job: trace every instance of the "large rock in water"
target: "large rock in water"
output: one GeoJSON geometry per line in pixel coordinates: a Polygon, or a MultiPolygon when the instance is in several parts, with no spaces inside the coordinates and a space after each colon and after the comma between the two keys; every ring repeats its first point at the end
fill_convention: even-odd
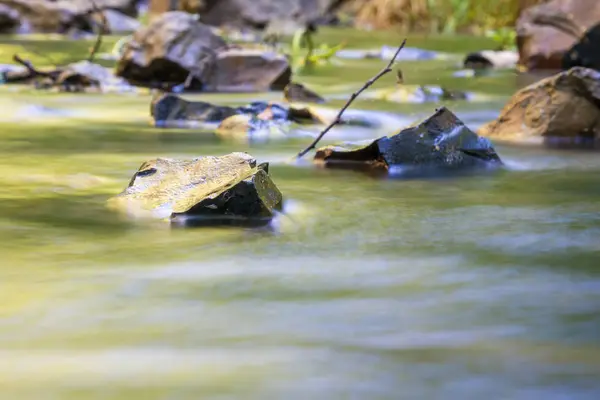
{"type": "MultiPolygon", "coordinates": [[[[197,122],[202,123],[212,123],[223,122],[234,116],[243,115],[250,117],[249,122],[254,119],[262,121],[271,121],[277,123],[293,122],[303,124],[317,124],[325,122],[315,111],[305,107],[297,107],[259,101],[235,108],[227,106],[223,106],[201,101],[191,101],[170,93],[160,93],[153,98],[150,108],[150,113],[157,127],[195,127],[197,122]]],[[[251,123],[246,129],[251,129],[251,123]]]]}
{"type": "Polygon", "coordinates": [[[519,64],[529,70],[542,69],[560,69],[563,65],[563,57],[580,38],[584,35],[585,31],[600,21],[600,1],[594,0],[552,0],[545,3],[528,8],[521,14],[517,22],[517,42],[519,49],[519,64]]]}
{"type": "Polygon", "coordinates": [[[0,0],[0,33],[31,33],[35,32],[44,33],[64,33],[74,30],[92,32],[96,24],[92,14],[97,10],[110,12],[114,22],[116,12],[132,17],[137,16],[137,5],[140,0],[97,0],[93,2],[89,0],[59,0],[55,1],[43,0],[0,0]]]}
{"type": "Polygon", "coordinates": [[[290,82],[292,72],[287,58],[282,55],[262,50],[231,48],[220,52],[216,55],[215,64],[205,82],[204,90],[218,92],[262,92],[272,90],[282,90],[290,82]]]}
{"type": "Polygon", "coordinates": [[[432,170],[458,170],[468,168],[485,167],[502,164],[490,141],[477,135],[466,126],[448,109],[441,107],[433,115],[417,125],[404,129],[396,135],[359,143],[346,143],[319,148],[314,157],[314,163],[330,168],[336,168],[366,170],[374,170],[386,173],[391,167],[406,167],[417,171],[432,170]]]}
{"type": "Polygon", "coordinates": [[[138,30],[125,48],[124,52],[116,67],[116,73],[136,85],[165,88],[169,88],[186,83],[189,90],[217,91],[264,91],[272,89],[283,89],[290,79],[291,71],[288,61],[283,55],[261,51],[229,47],[224,40],[213,32],[211,28],[197,21],[195,17],[187,13],[175,11],[165,13],[154,21],[150,26],[138,30]]]}
{"type": "Polygon", "coordinates": [[[200,224],[219,224],[228,223],[261,224],[268,223],[277,211],[282,209],[282,195],[270,178],[268,171],[268,163],[257,165],[256,159],[245,153],[232,153],[221,157],[207,156],[186,160],[160,158],[144,162],[137,171],[124,191],[110,200],[108,204],[111,209],[133,216],[141,217],[168,218],[173,222],[200,224]]]}
{"type": "Polygon", "coordinates": [[[191,73],[194,78],[189,81],[189,87],[200,89],[206,76],[215,66],[216,52],[227,47],[225,40],[212,32],[211,28],[198,22],[194,16],[183,12],[169,12],[164,14],[150,25],[135,32],[132,38],[126,46],[123,54],[116,67],[116,74],[135,84],[154,87],[159,87],[164,84],[174,86],[185,82],[191,73]]]}
{"type": "Polygon", "coordinates": [[[478,133],[485,136],[496,137],[509,140],[527,141],[533,139],[548,139],[543,141],[549,142],[555,138],[568,138],[578,140],[598,140],[600,136],[600,72],[580,67],[575,67],[570,70],[542,80],[519,91],[512,97],[502,110],[498,119],[481,127],[478,133]]]}

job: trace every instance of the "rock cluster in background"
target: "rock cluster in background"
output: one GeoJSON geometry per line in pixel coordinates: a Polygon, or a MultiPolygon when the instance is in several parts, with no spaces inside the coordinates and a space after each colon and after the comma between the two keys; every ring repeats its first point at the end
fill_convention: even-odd
{"type": "Polygon", "coordinates": [[[57,33],[94,32],[100,24],[101,19],[97,14],[102,11],[108,21],[107,31],[112,33],[119,32],[129,32],[138,28],[140,24],[137,20],[139,0],[73,0],[0,0],[0,33],[57,33]]]}
{"type": "Polygon", "coordinates": [[[553,0],[548,2],[525,9],[520,16],[516,24],[517,36],[517,42],[520,56],[519,63],[528,70],[569,68],[577,65],[590,66],[583,62],[576,63],[577,60],[598,59],[597,50],[600,46],[598,39],[598,34],[592,35],[595,43],[589,43],[575,47],[584,37],[587,31],[600,23],[600,2],[596,0],[553,0]]]}
{"type": "Polygon", "coordinates": [[[117,63],[116,74],[136,85],[152,87],[171,87],[182,84],[190,90],[250,92],[274,90],[282,90],[291,80],[291,69],[287,59],[282,55],[264,50],[244,49],[229,45],[209,27],[198,21],[193,15],[179,11],[164,13],[147,27],[139,29],[128,43],[121,58],[117,63]]]}

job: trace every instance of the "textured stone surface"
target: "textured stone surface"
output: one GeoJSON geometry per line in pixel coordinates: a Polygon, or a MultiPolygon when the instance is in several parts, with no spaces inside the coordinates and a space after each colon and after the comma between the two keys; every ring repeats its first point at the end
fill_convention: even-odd
{"type": "Polygon", "coordinates": [[[600,2],[596,0],[553,0],[525,9],[521,14],[516,24],[517,34],[517,42],[519,50],[519,64],[530,70],[541,69],[558,69],[562,67],[564,54],[583,36],[586,30],[600,21],[600,2]]]}
{"type": "Polygon", "coordinates": [[[133,176],[128,187],[120,194],[108,201],[112,209],[128,212],[132,210],[143,210],[158,218],[172,218],[193,217],[203,219],[238,219],[270,219],[275,211],[281,209],[282,195],[270,178],[267,164],[258,165],[253,157],[245,153],[232,153],[221,157],[207,156],[186,160],[160,158],[144,162],[133,176]]]}
{"type": "Polygon", "coordinates": [[[215,66],[216,53],[227,46],[223,39],[212,32],[211,28],[197,21],[194,16],[183,12],[167,12],[148,26],[136,31],[117,64],[116,73],[134,84],[157,87],[162,85],[173,86],[186,82],[189,75],[194,74],[189,83],[190,88],[201,89],[205,83],[207,75],[215,66]]]}
{"type": "Polygon", "coordinates": [[[287,58],[283,55],[262,50],[231,48],[220,52],[216,55],[214,67],[207,76],[204,90],[220,92],[261,92],[273,90],[282,90],[290,82],[292,72],[287,58]]]}
{"type": "Polygon", "coordinates": [[[512,97],[502,110],[498,118],[480,128],[479,134],[486,136],[503,138],[509,140],[527,140],[533,138],[541,139],[554,137],[591,139],[597,141],[600,137],[600,72],[580,67],[576,67],[569,70],[544,79],[521,90],[512,97]]]}
{"type": "Polygon", "coordinates": [[[426,168],[436,168],[449,170],[487,166],[491,164],[502,164],[500,159],[489,140],[480,137],[463,124],[455,115],[445,108],[441,108],[424,121],[411,127],[404,129],[397,134],[390,137],[383,137],[370,142],[350,143],[324,147],[317,150],[314,159],[316,163],[327,167],[340,168],[388,170],[391,166],[426,168]]]}
{"type": "Polygon", "coordinates": [[[316,93],[300,83],[290,82],[284,89],[284,97],[286,101],[291,102],[321,103],[325,103],[325,99],[316,93]]]}

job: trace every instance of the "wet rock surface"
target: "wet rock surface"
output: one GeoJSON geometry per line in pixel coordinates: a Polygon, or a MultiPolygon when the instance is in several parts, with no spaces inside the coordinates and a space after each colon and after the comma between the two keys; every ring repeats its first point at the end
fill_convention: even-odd
{"type": "Polygon", "coordinates": [[[516,24],[517,34],[517,43],[519,50],[519,64],[529,70],[544,69],[562,69],[564,55],[572,48],[590,27],[600,22],[600,3],[596,0],[551,0],[551,1],[525,9],[521,14],[516,24]]]}
{"type": "Polygon", "coordinates": [[[87,89],[97,89],[101,92],[122,91],[130,91],[135,89],[124,80],[114,75],[112,70],[97,64],[86,61],[70,64],[59,74],[53,86],[57,87],[62,90],[69,91],[84,91],[87,89]]]}
{"type": "Polygon", "coordinates": [[[205,102],[199,101],[189,101],[172,94],[161,93],[152,100],[150,113],[154,120],[156,126],[160,127],[169,125],[171,123],[191,121],[206,122],[219,122],[229,117],[238,113],[237,109],[226,106],[220,106],[205,102]]]}
{"type": "Polygon", "coordinates": [[[396,135],[383,137],[375,140],[357,143],[345,143],[323,147],[318,149],[314,157],[314,162],[324,167],[363,170],[381,173],[387,173],[391,167],[409,167],[417,171],[434,170],[461,170],[473,168],[482,168],[501,165],[502,162],[489,140],[478,136],[460,121],[452,112],[445,108],[441,108],[430,117],[418,124],[404,129],[396,135]]]}
{"type": "Polygon", "coordinates": [[[285,100],[289,102],[321,103],[325,103],[325,99],[316,93],[300,83],[290,82],[283,90],[285,100]]]}
{"type": "Polygon", "coordinates": [[[282,195],[269,176],[268,164],[257,164],[256,159],[246,153],[232,153],[221,157],[208,156],[187,160],[160,158],[144,162],[132,178],[127,188],[120,194],[109,200],[109,207],[127,214],[160,218],[169,218],[173,223],[189,225],[240,224],[267,224],[282,207],[282,195]]]}
{"type": "Polygon", "coordinates": [[[227,126],[239,126],[240,121],[245,121],[249,123],[254,120],[258,121],[269,121],[275,123],[285,123],[292,122],[302,124],[316,124],[324,122],[318,113],[306,107],[295,107],[281,104],[257,101],[243,106],[235,107],[223,106],[201,101],[191,101],[170,93],[159,93],[154,98],[150,107],[150,113],[154,120],[156,126],[166,127],[171,126],[185,126],[187,122],[222,123],[221,128],[226,129],[227,126]],[[239,116],[227,122],[224,121],[235,116],[239,116]],[[239,118],[240,114],[249,118],[239,118]]]}
{"type": "Polygon", "coordinates": [[[478,133],[485,136],[495,137],[511,140],[526,141],[530,139],[550,140],[557,138],[586,141],[597,141],[600,137],[600,72],[591,69],[576,67],[535,83],[521,90],[514,95],[505,106],[497,119],[481,127],[478,133]]]}
{"type": "Polygon", "coordinates": [[[501,51],[486,50],[482,51],[467,54],[463,63],[464,68],[477,69],[512,69],[516,68],[519,58],[519,52],[507,50],[501,51]]]}

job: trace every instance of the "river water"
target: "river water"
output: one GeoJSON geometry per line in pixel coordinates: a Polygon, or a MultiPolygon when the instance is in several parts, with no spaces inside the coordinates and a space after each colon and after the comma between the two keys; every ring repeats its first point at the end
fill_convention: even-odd
{"type": "MultiPolygon", "coordinates": [[[[4,112],[0,142],[0,240],[3,249],[0,271],[0,398],[5,399],[500,399],[599,399],[600,391],[600,158],[596,152],[496,145],[507,168],[457,177],[374,179],[354,172],[323,170],[289,161],[308,139],[249,145],[222,141],[208,133],[182,129],[160,130],[148,126],[148,96],[26,94],[5,91],[0,98],[4,112]],[[149,158],[218,155],[233,151],[248,151],[262,161],[270,161],[272,178],[286,197],[285,212],[270,229],[255,230],[236,228],[170,229],[166,223],[124,220],[105,209],[105,200],[123,189],[138,166],[149,158]]],[[[369,137],[396,131],[400,125],[438,106],[387,105],[382,131],[333,131],[331,139],[369,137]]],[[[456,105],[457,113],[473,128],[496,115],[505,98],[495,102],[456,105]]],[[[249,96],[208,97],[238,104],[249,96]]],[[[381,108],[378,103],[358,102],[354,109],[381,108]]],[[[354,75],[377,72],[376,60],[354,75]]],[[[325,78],[307,80],[327,93],[325,78]]],[[[503,81],[489,80],[490,87],[503,86],[503,81]]]]}

